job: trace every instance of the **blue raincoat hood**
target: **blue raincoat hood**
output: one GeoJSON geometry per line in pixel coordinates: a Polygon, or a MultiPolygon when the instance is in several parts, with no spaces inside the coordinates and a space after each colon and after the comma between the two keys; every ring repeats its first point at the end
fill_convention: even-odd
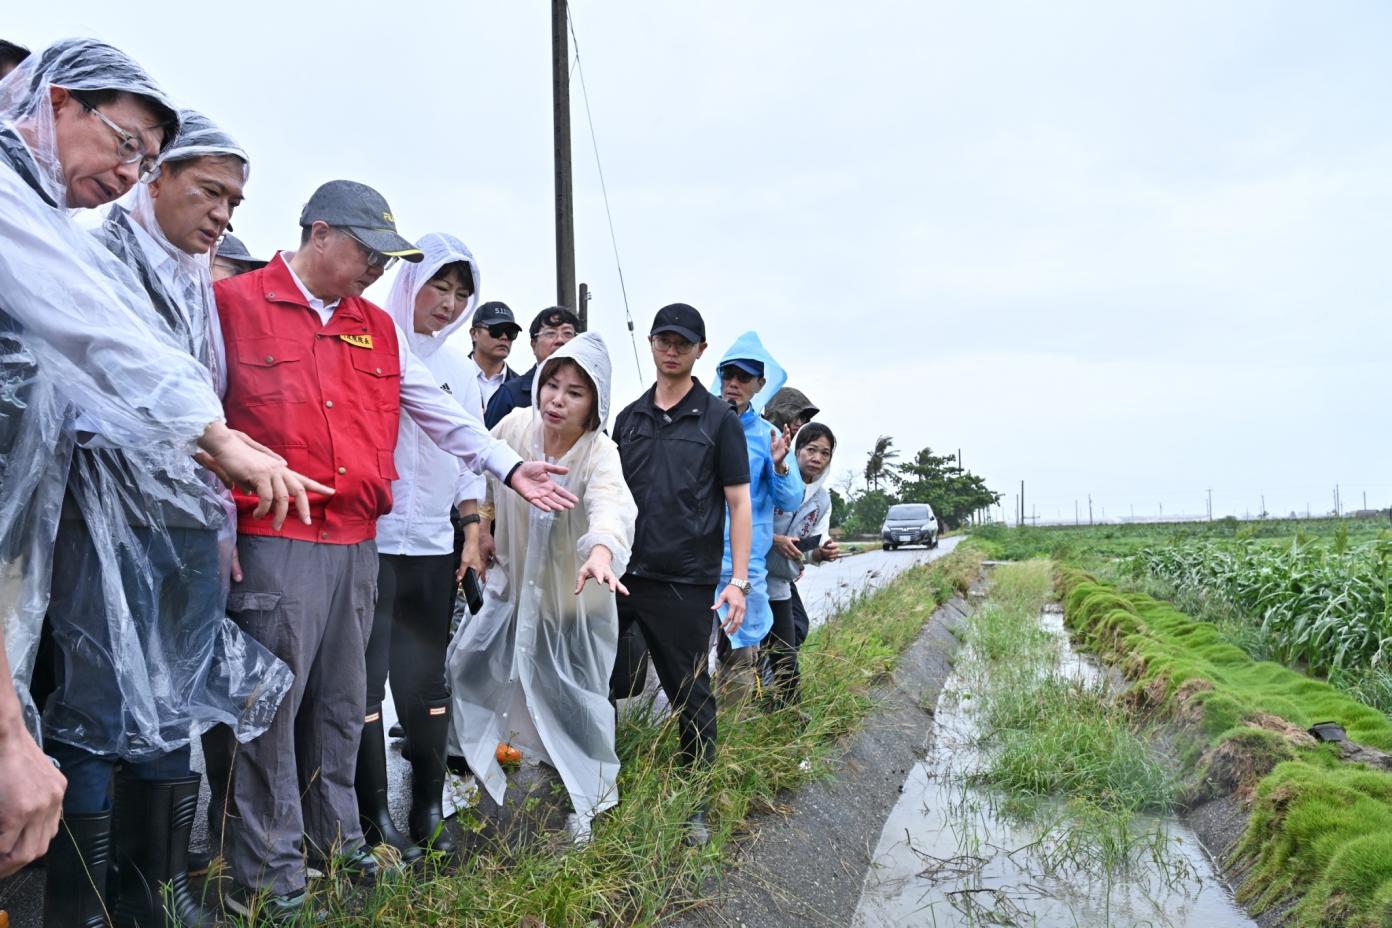
{"type": "Polygon", "coordinates": [[[764,366],[765,385],[751,400],[751,409],[761,410],[786,383],[788,379],[787,373],[763,346],[756,332],[750,331],[741,335],[724,355],[716,367],[716,373],[710,382],[715,386],[713,391],[719,396],[720,390],[719,370],[729,361],[735,359],[747,359],[760,361],[764,366]]]}

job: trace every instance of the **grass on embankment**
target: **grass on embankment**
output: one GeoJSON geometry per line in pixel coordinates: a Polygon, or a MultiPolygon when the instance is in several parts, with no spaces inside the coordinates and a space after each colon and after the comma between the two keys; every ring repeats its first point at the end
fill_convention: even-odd
{"type": "Polygon", "coordinates": [[[1184,735],[1183,756],[1197,796],[1234,790],[1253,799],[1250,827],[1235,851],[1235,860],[1251,866],[1239,898],[1259,912],[1289,900],[1299,900],[1290,917],[1295,926],[1371,926],[1392,923],[1392,775],[1339,761],[1335,747],[1315,746],[1302,731],[1317,721],[1334,720],[1345,726],[1352,741],[1386,750],[1392,748],[1392,721],[1324,683],[1273,663],[1254,661],[1210,624],[1190,619],[1168,604],[1140,594],[1122,594],[1075,571],[1063,571],[1059,584],[1066,595],[1066,622],[1087,648],[1116,664],[1132,682],[1129,699],[1134,710],[1170,719],[1184,735]]]}
{"type": "Polygon", "coordinates": [[[365,900],[329,901],[331,924],[393,928],[424,926],[472,926],[576,928],[595,926],[644,926],[697,902],[703,881],[725,868],[724,858],[751,814],[776,809],[780,793],[828,773],[838,739],[852,730],[874,708],[873,686],[892,670],[904,648],[917,636],[937,605],[969,587],[980,571],[980,554],[967,550],[909,571],[888,586],[854,602],[843,613],[812,632],[802,652],[804,726],[792,711],[722,711],[719,720],[719,752],[708,778],[697,778],[673,765],[678,743],[673,722],[643,713],[625,714],[616,737],[621,763],[619,805],[599,818],[590,845],[572,850],[544,838],[522,847],[496,846],[470,857],[457,872],[408,872],[378,886],[365,900]],[[712,842],[702,850],[686,846],[684,822],[705,795],[712,797],[712,842]]]}
{"type": "Polygon", "coordinates": [[[1147,862],[1159,872],[1176,875],[1184,868],[1170,851],[1165,829],[1137,818],[1137,812],[1166,812],[1172,809],[1178,792],[1176,778],[1150,750],[1142,732],[1135,730],[1103,681],[1082,679],[1064,669],[1059,638],[1040,623],[1041,608],[1053,595],[1053,564],[1042,559],[998,566],[992,572],[988,600],[964,623],[964,649],[955,669],[970,685],[984,751],[984,764],[969,782],[998,789],[1010,814],[1033,823],[1041,835],[1037,844],[1045,870],[1071,868],[1102,878],[1107,885],[1147,862]]]}

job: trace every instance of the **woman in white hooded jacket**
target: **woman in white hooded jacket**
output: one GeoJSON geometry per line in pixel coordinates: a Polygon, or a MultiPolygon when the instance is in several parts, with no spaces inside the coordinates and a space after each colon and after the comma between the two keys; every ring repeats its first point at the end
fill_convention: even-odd
{"type": "Polygon", "coordinates": [[[803,502],[794,512],[775,508],[773,544],[767,558],[769,600],[774,619],[763,645],[773,679],[774,698],[783,703],[796,703],[800,698],[800,673],[797,654],[807,633],[806,618],[796,586],[806,563],[818,563],[835,560],[839,555],[838,545],[830,536],[831,500],[827,482],[837,439],[831,430],[820,422],[803,425],[794,439],[794,453],[805,488],[803,502]]]}
{"type": "Polygon", "coordinates": [[[502,803],[507,779],[495,757],[498,743],[507,742],[521,750],[525,762],[547,762],[559,772],[575,808],[569,825],[573,839],[587,841],[593,817],[616,803],[619,764],[614,745],[616,719],[607,695],[617,647],[618,621],[615,591],[627,592],[618,581],[629,561],[637,509],[624,477],[616,445],[603,431],[609,413],[610,360],[602,338],[585,332],[546,359],[533,383],[533,407],[515,409],[492,432],[528,460],[547,460],[570,468],[559,481],[580,499],[581,505],[561,513],[542,513],[517,505],[489,479],[490,497],[496,500],[496,563],[488,570],[482,610],[457,631],[447,662],[454,701],[454,741],[495,802],[502,803]]]}
{"type": "MultiPolygon", "coordinates": [[[[439,449],[410,418],[402,415],[394,458],[398,478],[392,483],[393,509],[378,521],[377,542],[379,557],[378,600],[367,651],[367,691],[365,719],[356,774],[356,787],[365,836],[371,844],[390,843],[411,858],[418,855],[413,844],[448,853],[456,848],[441,827],[450,701],[444,670],[456,581],[470,565],[483,572],[477,545],[477,508],[486,488],[482,477],[465,470],[456,457],[439,449]],[[389,812],[381,709],[389,670],[396,710],[405,732],[404,756],[413,764],[409,819],[410,841],[396,829],[389,812]],[[465,525],[465,544],[457,561],[451,509],[457,508],[465,525]]],[[[421,262],[402,266],[385,303],[407,346],[468,413],[478,418],[481,405],[476,377],[471,369],[467,331],[479,296],[480,274],[472,254],[456,237],[430,232],[416,243],[425,256],[421,262]]]]}

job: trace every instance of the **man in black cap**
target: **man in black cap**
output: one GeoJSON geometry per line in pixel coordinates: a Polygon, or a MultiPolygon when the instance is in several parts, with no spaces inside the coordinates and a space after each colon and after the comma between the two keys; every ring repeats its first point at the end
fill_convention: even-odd
{"type": "Polygon", "coordinates": [[[301,248],[292,255],[279,253],[263,269],[219,282],[215,288],[227,353],[227,420],[333,487],[335,494],[311,500],[312,524],[277,532],[249,518],[248,500],[238,493],[240,579],[232,583],[227,609],[235,622],[292,667],[296,681],[265,734],[235,749],[222,745],[232,762],[224,852],[235,888],[223,896],[228,909],[245,915],[257,906],[289,914],[304,904],[306,838],[311,862],[343,854],[347,871],[370,875],[376,864],[363,842],[354,783],[366,691],[365,646],[373,614],[377,583],[376,520],[391,508],[399,418],[403,410],[441,448],[455,455],[475,473],[487,472],[546,512],[572,507],[576,498],[549,479],[566,469],[522,459],[440,389],[436,377],[406,348],[406,338],[388,314],[360,296],[398,257],[418,262],[423,253],[399,234],[385,198],[366,185],[340,180],[321,185],[301,212],[301,248]]]}
{"type": "Polygon", "coordinates": [[[31,55],[30,50],[15,43],[0,38],[0,79],[2,79],[15,69],[31,55]]]}
{"type": "Polygon", "coordinates": [[[506,382],[486,404],[484,422],[486,427],[491,429],[514,409],[530,407],[533,381],[539,366],[559,348],[575,337],[579,329],[579,318],[570,310],[561,306],[553,306],[541,311],[532,321],[529,331],[535,362],[532,368],[522,375],[506,382]]]}
{"type": "Polygon", "coordinates": [[[510,308],[502,301],[489,301],[476,310],[471,325],[471,334],[474,346],[470,358],[478,370],[478,382],[484,410],[493,396],[504,383],[520,376],[505,363],[521,330],[510,308]]]}
{"type": "MultiPolygon", "coordinates": [[[[619,414],[613,427],[626,479],[638,507],[632,555],[623,582],[630,594],[619,598],[620,650],[611,682],[611,698],[627,697],[642,688],[644,640],[665,693],[678,717],[682,761],[703,767],[713,759],[716,737],[716,716],[707,663],[713,607],[728,606],[724,631],[732,635],[743,621],[752,531],[749,460],[744,432],[734,410],[691,375],[695,364],[707,347],[703,319],[692,306],[674,303],[657,312],[649,339],[657,375],[656,384],[619,414]],[[717,591],[722,572],[726,507],[729,511],[733,574],[727,586],[717,591]],[[630,634],[636,625],[642,631],[641,641],[630,634]]],[[[709,840],[704,803],[692,814],[691,837],[698,844],[709,840]]]]}
{"type": "Polygon", "coordinates": [[[213,258],[211,271],[214,282],[264,267],[268,263],[266,260],[253,258],[244,243],[238,238],[230,233],[225,233],[218,244],[213,258]]]}

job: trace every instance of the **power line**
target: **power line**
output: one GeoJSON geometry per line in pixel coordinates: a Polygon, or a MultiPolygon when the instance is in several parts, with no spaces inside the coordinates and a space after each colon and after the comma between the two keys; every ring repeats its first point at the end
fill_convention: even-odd
{"type": "Polygon", "coordinates": [[[575,68],[579,77],[597,169],[616,266],[630,339],[633,350],[636,369],[640,382],[643,378],[640,359],[636,343],[635,329],[631,314],[608,195],[596,137],[578,43],[570,8],[567,2],[566,12],[575,58],[575,68]]]}

